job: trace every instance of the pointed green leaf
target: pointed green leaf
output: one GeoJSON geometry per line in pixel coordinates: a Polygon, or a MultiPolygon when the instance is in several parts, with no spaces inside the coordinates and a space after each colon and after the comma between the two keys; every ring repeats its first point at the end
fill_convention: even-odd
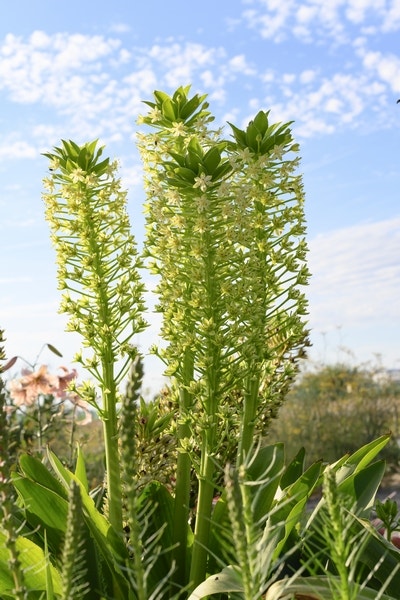
{"type": "Polygon", "coordinates": [[[266,113],[263,111],[259,111],[253,121],[254,125],[261,134],[264,135],[268,128],[268,116],[267,118],[268,113],[266,113]]]}
{"type": "Polygon", "coordinates": [[[261,134],[257,129],[252,120],[248,126],[246,132],[246,146],[253,151],[258,152],[259,146],[261,142],[261,134]]]}
{"type": "Polygon", "coordinates": [[[42,486],[49,489],[66,499],[68,498],[68,493],[59,481],[46,467],[39,459],[27,454],[23,454],[20,458],[20,468],[25,476],[33,481],[37,482],[42,486]]]}
{"type": "MultiPolygon", "coordinates": [[[[57,553],[61,551],[66,525],[68,509],[68,502],[53,491],[42,486],[36,482],[30,480],[17,474],[13,474],[13,484],[19,495],[23,501],[30,525],[34,528],[37,527],[42,527],[46,529],[49,543],[52,547],[53,551],[57,553]]],[[[43,536],[43,528],[39,531],[43,536]]]]}
{"type": "Polygon", "coordinates": [[[342,481],[338,486],[339,491],[352,497],[359,511],[364,511],[372,508],[376,493],[380,485],[386,469],[385,461],[378,461],[342,481]]]}
{"type": "Polygon", "coordinates": [[[200,100],[198,96],[197,95],[192,98],[184,103],[180,109],[179,113],[179,117],[185,121],[197,110],[200,105],[200,100]]]}
{"type": "Polygon", "coordinates": [[[281,475],[284,468],[284,447],[281,442],[276,444],[267,446],[259,449],[249,464],[247,471],[247,480],[256,482],[260,480],[260,484],[256,486],[255,495],[254,516],[256,522],[262,519],[269,513],[279,485],[281,475]]]}
{"type": "Polygon", "coordinates": [[[189,183],[193,183],[196,175],[192,170],[184,167],[179,167],[174,170],[175,174],[183,180],[189,183]]]}
{"type": "Polygon", "coordinates": [[[171,99],[169,95],[164,92],[156,90],[155,92],[154,90],[154,95],[159,104],[162,105],[166,100],[171,101],[171,99]]]}
{"type": "Polygon", "coordinates": [[[54,592],[54,588],[52,575],[51,566],[50,555],[47,542],[47,535],[45,529],[44,544],[45,544],[44,551],[46,562],[46,600],[55,600],[54,592]]]}
{"type": "Polygon", "coordinates": [[[219,150],[217,147],[213,147],[203,156],[203,165],[205,166],[207,174],[213,175],[221,161],[221,155],[219,150]]]}
{"type": "Polygon", "coordinates": [[[286,468],[281,478],[280,485],[281,488],[284,489],[295,482],[302,475],[304,471],[305,449],[306,448],[302,447],[286,468]]]}
{"type": "Polygon", "coordinates": [[[86,490],[84,486],[79,480],[77,476],[66,469],[53,452],[48,451],[48,456],[53,468],[59,476],[68,491],[71,480],[75,480],[80,486],[81,495],[85,521],[91,533],[97,544],[99,550],[118,591],[118,598],[129,598],[128,592],[127,583],[121,569],[127,559],[127,552],[122,538],[112,527],[106,518],[97,509],[93,500],[86,490]]]}
{"type": "Polygon", "coordinates": [[[198,586],[191,594],[187,600],[199,600],[213,594],[225,594],[234,592],[239,593],[243,593],[244,589],[240,576],[233,566],[228,566],[221,571],[221,572],[211,576],[198,586]]]}
{"type": "Polygon", "coordinates": [[[173,104],[170,99],[168,99],[163,102],[161,110],[164,117],[168,120],[172,122],[175,122],[177,117],[176,117],[174,108],[173,104]]]}
{"type": "Polygon", "coordinates": [[[236,141],[239,145],[239,146],[243,148],[247,146],[246,137],[246,132],[240,129],[231,123],[229,121],[228,123],[231,128],[233,132],[233,135],[236,141]]]}
{"type": "Polygon", "coordinates": [[[78,444],[77,453],[77,458],[75,470],[75,474],[76,476],[83,486],[86,492],[90,491],[89,490],[88,482],[87,478],[86,467],[83,453],[81,448],[78,444]]]}

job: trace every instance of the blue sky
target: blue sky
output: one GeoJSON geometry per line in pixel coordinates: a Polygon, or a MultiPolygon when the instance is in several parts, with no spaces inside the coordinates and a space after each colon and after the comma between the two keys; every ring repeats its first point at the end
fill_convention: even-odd
{"type": "MultiPolygon", "coordinates": [[[[48,163],[41,155],[65,137],[79,143],[99,137],[109,155],[121,159],[121,174],[129,193],[129,209],[134,233],[140,246],[143,236],[141,167],[135,147],[136,117],[155,88],[169,92],[181,85],[191,84],[194,92],[208,93],[211,108],[219,123],[229,120],[241,127],[261,109],[270,110],[273,121],[294,121],[293,130],[301,145],[312,278],[308,291],[313,348],[310,353],[312,360],[365,362],[380,354],[385,367],[400,368],[400,170],[399,166],[400,122],[400,9],[400,0],[205,0],[201,3],[163,0],[56,3],[44,0],[1,3],[0,20],[0,326],[6,330],[8,356],[19,354],[33,362],[43,343],[49,342],[61,349],[68,365],[79,346],[79,338],[64,332],[65,319],[57,314],[60,297],[56,284],[54,255],[44,219],[41,190],[48,163]]],[[[159,385],[162,367],[153,360],[148,361],[146,385],[154,389],[159,385]]],[[[158,320],[151,317],[153,327],[138,340],[144,352],[155,340],[158,320]]],[[[43,353],[43,361],[58,366],[56,358],[43,353]]]]}

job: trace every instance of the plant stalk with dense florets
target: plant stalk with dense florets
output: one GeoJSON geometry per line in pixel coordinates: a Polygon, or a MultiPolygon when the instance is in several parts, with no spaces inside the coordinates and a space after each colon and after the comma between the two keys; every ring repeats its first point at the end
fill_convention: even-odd
{"type": "Polygon", "coordinates": [[[156,131],[139,135],[139,147],[143,159],[147,192],[147,236],[145,248],[151,270],[158,276],[158,309],[163,315],[162,336],[168,346],[158,352],[179,389],[180,426],[178,432],[181,448],[177,464],[176,507],[177,564],[185,572],[183,549],[186,538],[187,518],[181,518],[188,506],[191,460],[190,439],[199,439],[200,459],[196,467],[199,484],[199,492],[190,580],[196,585],[204,578],[217,457],[219,450],[219,430],[223,425],[220,408],[226,395],[239,393],[244,400],[236,409],[241,412],[238,451],[239,465],[251,448],[257,416],[267,411],[276,411],[296,370],[296,362],[307,344],[307,334],[303,320],[306,310],[306,302],[301,287],[307,283],[306,252],[302,186],[300,176],[296,174],[298,159],[291,156],[299,149],[292,139],[289,124],[269,125],[268,114],[260,111],[244,131],[232,125],[234,141],[223,140],[221,132],[210,128],[211,118],[204,96],[188,97],[189,88],[179,88],[172,96],[156,91],[148,114],[140,120],[156,131]]]}
{"type": "Polygon", "coordinates": [[[61,311],[70,315],[68,330],[80,333],[88,355],[77,354],[76,359],[98,382],[101,392],[101,403],[97,399],[92,384],[84,384],[78,392],[98,409],[104,425],[107,478],[107,490],[111,523],[119,530],[122,524],[121,492],[118,450],[117,421],[118,386],[127,373],[132,359],[137,355],[131,343],[133,335],[144,329],[143,312],[143,285],[138,274],[141,264],[131,232],[126,206],[126,194],[116,173],[118,166],[107,159],[100,160],[103,148],[97,148],[96,141],[79,146],[71,141],[63,141],[61,147],[46,155],[50,160],[50,175],[43,181],[47,192],[43,195],[46,206],[46,217],[50,225],[57,256],[59,286],[63,291],[61,311]]]}

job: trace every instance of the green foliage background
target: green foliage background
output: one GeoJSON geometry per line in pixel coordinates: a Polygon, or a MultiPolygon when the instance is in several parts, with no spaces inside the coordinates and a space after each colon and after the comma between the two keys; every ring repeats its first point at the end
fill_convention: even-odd
{"type": "Polygon", "coordinates": [[[400,452],[398,441],[400,434],[400,380],[393,378],[381,368],[367,365],[354,367],[344,363],[318,366],[303,373],[288,395],[284,405],[280,408],[279,419],[274,420],[268,435],[268,442],[280,441],[284,442],[289,456],[293,456],[302,445],[307,449],[306,459],[310,464],[316,460],[332,462],[348,452],[353,452],[362,445],[388,432],[392,432],[392,439],[382,453],[387,462],[389,472],[399,470],[400,452]]]}

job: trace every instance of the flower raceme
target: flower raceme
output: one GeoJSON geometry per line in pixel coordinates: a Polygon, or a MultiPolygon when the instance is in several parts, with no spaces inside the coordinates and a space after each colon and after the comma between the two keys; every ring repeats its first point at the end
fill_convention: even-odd
{"type": "Polygon", "coordinates": [[[92,382],[84,382],[77,392],[97,409],[103,421],[110,523],[118,530],[122,527],[122,498],[119,465],[118,434],[118,415],[119,385],[128,372],[132,361],[137,356],[137,350],[132,344],[132,337],[147,326],[142,316],[144,309],[143,295],[144,289],[138,270],[141,266],[126,207],[126,191],[122,189],[120,180],[117,176],[117,163],[101,157],[103,150],[95,141],[80,146],[71,141],[63,141],[61,147],[54,148],[52,153],[45,154],[50,161],[50,176],[44,179],[46,214],[57,255],[59,288],[64,291],[60,310],[70,316],[67,328],[82,335],[85,355],[80,352],[74,357],[97,382],[101,397],[98,401],[98,391],[92,382]]]}
{"type": "MultiPolygon", "coordinates": [[[[207,546],[216,458],[219,452],[220,429],[226,425],[221,417],[224,398],[240,396],[242,403],[234,409],[240,412],[239,431],[230,434],[239,438],[238,459],[239,464],[252,445],[257,417],[262,414],[273,414],[280,404],[308,343],[303,316],[307,314],[307,304],[302,288],[307,282],[303,184],[298,173],[298,145],[293,142],[289,124],[270,124],[267,112],[260,111],[244,131],[232,125],[233,140],[223,140],[221,131],[210,129],[211,118],[205,96],[188,97],[189,87],[181,87],[171,96],[159,91],[154,92],[154,102],[146,102],[151,111],[140,119],[151,131],[139,134],[139,148],[143,160],[147,198],[145,207],[147,222],[145,252],[149,268],[159,277],[157,310],[163,315],[161,334],[166,344],[158,353],[180,390],[179,405],[183,426],[178,434],[182,448],[190,453],[190,435],[200,440],[201,460],[195,466],[199,480],[199,495],[191,576],[196,583],[202,580],[205,560],[203,549],[207,546]]],[[[185,467],[182,457],[182,472],[178,463],[178,481],[185,467]]],[[[176,555],[176,562],[183,565],[183,557],[176,555]]]]}
{"type": "Polygon", "coordinates": [[[79,353],[76,358],[93,377],[106,387],[101,363],[104,357],[109,364],[123,359],[117,379],[117,384],[125,376],[135,352],[130,343],[133,335],[146,327],[141,315],[143,308],[143,286],[136,271],[141,265],[132,234],[126,209],[126,191],[122,190],[120,180],[116,175],[118,163],[100,159],[103,148],[97,148],[97,141],[79,146],[72,142],[63,141],[62,148],[54,148],[54,153],[45,154],[50,160],[50,176],[44,179],[46,213],[57,254],[59,287],[64,291],[60,311],[70,315],[68,330],[79,332],[84,338],[83,346],[93,355],[86,357],[79,353]]]}

